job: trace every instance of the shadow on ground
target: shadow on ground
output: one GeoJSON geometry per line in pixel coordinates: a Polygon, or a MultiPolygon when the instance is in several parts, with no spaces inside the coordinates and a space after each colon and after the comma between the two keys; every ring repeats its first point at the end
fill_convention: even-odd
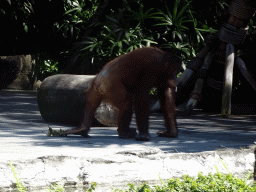
{"type": "MultiPolygon", "coordinates": [[[[246,147],[253,144],[256,139],[256,115],[233,115],[228,118],[223,118],[216,114],[206,113],[199,110],[194,110],[190,116],[184,116],[182,112],[178,112],[177,122],[180,130],[178,138],[163,138],[157,137],[156,132],[164,128],[164,121],[162,115],[158,113],[151,114],[150,121],[150,132],[153,140],[146,142],[139,142],[132,139],[124,140],[120,140],[117,135],[116,127],[103,127],[91,128],[90,134],[93,138],[84,138],[80,136],[76,136],[72,135],[68,137],[46,137],[49,126],[56,130],[72,128],[72,126],[58,124],[45,122],[42,118],[38,109],[36,98],[36,92],[27,93],[17,92],[0,92],[0,134],[1,143],[10,141],[14,144],[21,146],[68,147],[102,148],[124,147],[132,145],[139,146],[157,147],[166,152],[199,152],[220,149],[227,147],[235,148],[246,147]]],[[[130,126],[136,128],[135,115],[130,126]]]]}

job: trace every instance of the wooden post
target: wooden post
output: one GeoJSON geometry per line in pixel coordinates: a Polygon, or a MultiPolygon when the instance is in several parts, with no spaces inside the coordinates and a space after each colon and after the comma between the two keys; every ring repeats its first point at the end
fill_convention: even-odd
{"type": "MultiPolygon", "coordinates": [[[[191,69],[187,68],[178,79],[177,81],[178,83],[178,87],[183,87],[185,84],[186,86],[186,84],[195,72],[196,71],[194,71],[191,69]]],[[[205,57],[207,54],[209,50],[209,45],[206,45],[200,52],[197,56],[198,57],[205,57]]]]}
{"type": "MultiPolygon", "coordinates": [[[[202,78],[197,79],[194,89],[192,93],[192,95],[187,104],[185,110],[188,115],[194,108],[195,108],[197,104],[200,99],[203,86],[204,80],[204,78],[200,77],[202,78]]],[[[207,71],[209,67],[211,62],[214,55],[213,53],[209,52],[205,58],[204,62],[202,66],[202,69],[207,71]]]]}
{"type": "Polygon", "coordinates": [[[235,57],[234,48],[233,44],[228,43],[226,49],[226,60],[225,64],[224,81],[224,85],[223,89],[222,102],[221,115],[225,117],[229,116],[231,113],[231,97],[232,91],[233,75],[234,59],[235,57]]]}
{"type": "Polygon", "coordinates": [[[236,63],[238,66],[241,72],[245,78],[249,83],[256,92],[256,83],[251,73],[250,73],[242,59],[239,57],[237,57],[236,62],[236,63]]]}

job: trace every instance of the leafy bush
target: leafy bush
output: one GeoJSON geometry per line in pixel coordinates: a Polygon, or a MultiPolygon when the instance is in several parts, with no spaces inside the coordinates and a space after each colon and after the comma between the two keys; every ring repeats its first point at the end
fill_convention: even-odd
{"type": "Polygon", "coordinates": [[[167,184],[162,181],[160,177],[160,180],[163,186],[159,186],[159,185],[151,187],[145,183],[141,184],[139,187],[135,187],[135,185],[133,184],[129,184],[128,183],[129,189],[124,191],[120,190],[114,190],[117,192],[178,192],[182,191],[197,192],[204,192],[202,191],[209,192],[229,192],[244,191],[251,192],[256,191],[256,186],[255,184],[251,184],[247,185],[246,182],[246,178],[245,180],[234,177],[232,174],[225,175],[218,172],[218,173],[214,174],[214,175],[210,173],[206,176],[205,176],[201,173],[198,174],[198,178],[196,180],[195,178],[184,175],[182,179],[183,181],[177,178],[175,179],[173,178],[167,181],[167,184]]]}
{"type": "Polygon", "coordinates": [[[171,12],[168,7],[166,0],[165,3],[165,10],[150,8],[146,10],[143,1],[133,2],[132,6],[128,6],[130,2],[121,8],[112,10],[110,15],[106,15],[106,21],[92,24],[100,29],[95,33],[87,37],[82,41],[77,43],[84,46],[78,54],[77,52],[77,57],[92,57],[92,66],[95,57],[97,57],[97,62],[101,61],[103,66],[109,60],[133,50],[139,47],[149,46],[152,44],[157,44],[165,50],[171,51],[179,55],[185,63],[192,57],[194,57],[199,50],[204,46],[204,39],[206,35],[218,32],[204,23],[198,22],[194,15],[192,1],[182,0],[174,0],[171,12]]]}
{"type": "Polygon", "coordinates": [[[153,9],[147,10],[144,14],[141,8],[139,14],[133,11],[126,8],[117,10],[119,12],[114,12],[109,16],[107,16],[107,22],[97,24],[101,26],[101,30],[93,36],[87,37],[85,41],[79,43],[84,44],[84,48],[82,49],[82,53],[84,57],[88,57],[88,54],[93,55],[93,57],[101,58],[104,65],[108,60],[116,57],[138,48],[139,47],[150,46],[150,44],[158,44],[153,40],[153,35],[146,36],[143,32],[143,28],[142,23],[145,19],[153,18],[158,13],[149,13],[153,9]],[[129,25],[132,17],[137,21],[136,26],[129,25]]]}

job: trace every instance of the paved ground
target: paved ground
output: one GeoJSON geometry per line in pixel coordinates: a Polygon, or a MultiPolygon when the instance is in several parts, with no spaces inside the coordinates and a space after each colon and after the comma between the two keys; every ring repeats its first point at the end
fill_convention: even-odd
{"type": "MultiPolygon", "coordinates": [[[[214,172],[213,162],[210,158],[222,158],[227,157],[230,161],[229,171],[233,172],[231,164],[234,165],[234,170],[240,171],[253,170],[254,157],[251,150],[239,150],[237,149],[253,146],[256,139],[256,111],[251,111],[251,115],[233,115],[229,118],[223,118],[216,114],[203,113],[201,110],[195,110],[190,117],[182,116],[181,111],[178,117],[179,137],[175,139],[163,138],[156,137],[156,132],[160,129],[164,129],[164,122],[161,114],[153,113],[150,118],[150,132],[153,140],[146,142],[139,142],[132,139],[126,140],[120,140],[117,135],[116,127],[108,127],[92,128],[90,134],[92,138],[84,138],[80,136],[60,137],[47,137],[46,134],[49,126],[56,130],[60,128],[65,129],[71,127],[69,126],[45,122],[41,117],[38,108],[36,100],[36,92],[10,92],[2,91],[0,94],[0,147],[0,190],[6,190],[15,183],[7,161],[14,163],[17,171],[27,187],[48,185],[49,183],[64,179],[64,183],[72,185],[78,185],[77,176],[83,185],[92,181],[96,181],[102,188],[112,186],[123,186],[124,183],[140,181],[153,181],[158,180],[158,173],[164,179],[185,174],[194,174],[201,170],[206,171],[206,164],[209,172],[214,172]],[[111,182],[110,177],[116,177],[119,182],[111,182]],[[52,169],[59,171],[57,176],[53,173],[52,169]],[[193,167],[195,162],[197,163],[193,171],[188,171],[193,167]],[[124,165],[125,169],[119,168],[124,165]],[[86,166],[89,161],[90,166],[86,166]]],[[[132,127],[136,127],[135,121],[133,116],[132,127]]]]}

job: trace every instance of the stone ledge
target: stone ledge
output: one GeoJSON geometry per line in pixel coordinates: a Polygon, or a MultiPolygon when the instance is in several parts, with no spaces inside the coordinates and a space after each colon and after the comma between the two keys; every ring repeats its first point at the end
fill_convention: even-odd
{"type": "MultiPolygon", "coordinates": [[[[224,162],[230,172],[243,179],[243,174],[254,169],[254,158],[253,149],[246,149],[242,150],[232,149],[227,149],[219,151],[212,151],[197,153],[178,153],[174,154],[166,153],[156,148],[147,148],[144,150],[124,150],[105,157],[100,156],[96,157],[48,156],[44,156],[33,159],[12,161],[13,166],[15,167],[19,177],[25,187],[29,187],[29,191],[41,191],[37,187],[43,188],[55,182],[61,181],[66,186],[87,187],[92,181],[97,183],[96,191],[107,191],[111,188],[127,188],[127,183],[141,183],[146,181],[149,184],[159,184],[158,174],[163,181],[175,177],[181,178],[182,175],[197,176],[199,171],[206,175],[211,172],[216,173],[215,164],[221,173],[228,174],[220,159],[224,162]]],[[[0,160],[0,167],[1,171],[0,180],[0,191],[7,191],[15,185],[15,180],[8,162],[0,160]]],[[[102,149],[98,149],[100,154],[102,149]]]]}

